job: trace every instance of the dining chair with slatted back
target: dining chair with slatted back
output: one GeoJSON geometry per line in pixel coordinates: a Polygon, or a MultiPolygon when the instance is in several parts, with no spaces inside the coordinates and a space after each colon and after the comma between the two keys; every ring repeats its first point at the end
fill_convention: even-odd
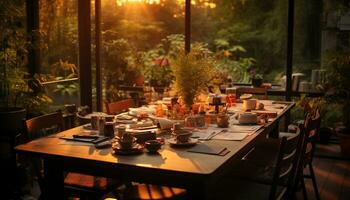
{"type": "Polygon", "coordinates": [[[312,181],[313,188],[315,195],[316,199],[320,199],[315,175],[312,163],[318,135],[318,133],[321,121],[320,111],[319,107],[317,107],[307,114],[304,125],[305,133],[302,146],[301,147],[301,153],[297,171],[296,172],[296,181],[294,187],[294,191],[298,190],[297,189],[299,184],[302,184],[303,194],[304,198],[307,198],[306,190],[304,180],[304,178],[310,178],[312,181]],[[304,174],[304,170],[307,166],[310,174],[304,174]]]}
{"type": "Polygon", "coordinates": [[[280,147],[276,162],[276,168],[273,174],[272,181],[271,189],[270,190],[269,199],[281,199],[286,193],[288,189],[288,183],[291,179],[293,173],[293,169],[295,169],[295,167],[297,156],[297,148],[300,140],[300,130],[299,128],[297,132],[294,136],[290,137],[283,137],[281,138],[280,147]],[[281,192],[277,196],[277,187],[279,186],[284,186],[284,187],[281,192]]]}
{"type": "Polygon", "coordinates": [[[127,110],[128,108],[133,107],[134,104],[133,99],[124,99],[126,100],[122,100],[114,102],[105,102],[105,105],[107,114],[118,114],[122,112],[127,110]]]}
{"type": "Polygon", "coordinates": [[[104,199],[108,199],[113,198],[120,200],[175,200],[188,200],[188,196],[186,190],[184,189],[165,186],[139,183],[132,183],[132,184],[123,189],[118,189],[113,192],[110,193],[105,196],[104,199]]]}
{"type": "MultiPolygon", "coordinates": [[[[114,182],[110,181],[104,177],[97,177],[85,174],[69,172],[66,175],[64,180],[66,191],[72,194],[82,196],[88,196],[95,195],[99,197],[108,192],[107,190],[115,186],[114,182]]],[[[25,121],[26,133],[27,142],[28,142],[34,139],[49,135],[50,134],[54,134],[61,131],[63,127],[63,118],[61,112],[56,112],[36,117],[25,121]]],[[[45,188],[43,170],[43,164],[42,160],[32,159],[32,165],[34,172],[37,177],[38,183],[45,197],[45,188]]]]}
{"type": "MultiPolygon", "coordinates": [[[[297,150],[300,143],[300,129],[298,129],[296,134],[292,136],[275,139],[265,139],[264,145],[269,144],[270,149],[264,153],[272,154],[274,155],[269,155],[262,159],[254,159],[248,155],[244,156],[242,160],[237,165],[233,166],[233,173],[226,179],[220,180],[221,184],[219,185],[217,190],[219,191],[216,196],[217,199],[243,199],[254,199],[258,197],[262,199],[281,199],[286,196],[289,189],[289,183],[294,172],[297,159],[297,150]],[[232,194],[235,191],[240,191],[237,193],[232,194]]],[[[255,151],[260,148],[256,148],[251,151],[255,151]]]]}

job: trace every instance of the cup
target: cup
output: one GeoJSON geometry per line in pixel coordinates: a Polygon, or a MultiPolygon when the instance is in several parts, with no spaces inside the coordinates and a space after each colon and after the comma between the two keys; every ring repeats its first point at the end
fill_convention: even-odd
{"type": "Polygon", "coordinates": [[[229,116],[228,116],[224,114],[220,114],[222,115],[218,115],[217,118],[216,117],[218,127],[223,128],[227,128],[229,125],[229,116]]]}
{"type": "Polygon", "coordinates": [[[187,143],[189,139],[192,134],[191,132],[185,131],[178,131],[180,132],[175,132],[174,136],[176,141],[179,143],[187,143]]]}
{"type": "Polygon", "coordinates": [[[124,133],[122,137],[118,139],[118,143],[119,143],[121,149],[131,149],[133,145],[136,140],[137,139],[130,134],[132,133],[124,133]]]}
{"type": "Polygon", "coordinates": [[[243,110],[254,110],[256,108],[257,100],[255,99],[245,99],[247,100],[243,100],[243,110]]]}
{"type": "Polygon", "coordinates": [[[196,127],[197,125],[197,121],[195,117],[193,116],[189,116],[185,118],[185,127],[196,127]]]}
{"type": "Polygon", "coordinates": [[[155,153],[160,149],[162,144],[161,143],[160,141],[156,140],[149,140],[145,142],[145,148],[151,153],[155,153]]]}
{"type": "Polygon", "coordinates": [[[91,118],[91,129],[94,130],[98,130],[99,116],[97,115],[92,115],[91,118]]]}
{"type": "Polygon", "coordinates": [[[113,122],[107,122],[105,123],[104,132],[104,136],[112,138],[113,136],[114,138],[114,129],[115,123],[113,122]]]}

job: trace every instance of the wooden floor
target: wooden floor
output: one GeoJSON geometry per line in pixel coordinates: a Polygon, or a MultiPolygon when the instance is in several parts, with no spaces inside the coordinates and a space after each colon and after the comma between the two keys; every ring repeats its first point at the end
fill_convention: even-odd
{"type": "MultiPolygon", "coordinates": [[[[340,148],[338,144],[321,145],[321,144],[317,146],[316,156],[314,159],[314,170],[316,174],[316,178],[320,196],[322,200],[350,200],[350,161],[343,158],[340,152],[340,148]]],[[[308,199],[316,199],[313,189],[311,179],[306,179],[306,186],[308,195],[308,199]]],[[[299,193],[298,199],[303,199],[299,193]]],[[[304,173],[308,173],[307,169],[304,173]]]]}

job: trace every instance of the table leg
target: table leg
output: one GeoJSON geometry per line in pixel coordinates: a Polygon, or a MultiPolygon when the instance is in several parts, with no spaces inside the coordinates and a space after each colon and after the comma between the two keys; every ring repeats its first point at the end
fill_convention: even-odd
{"type": "Polygon", "coordinates": [[[42,199],[46,199],[61,200],[65,199],[64,186],[64,180],[63,171],[62,167],[58,161],[59,160],[51,159],[45,159],[44,162],[44,181],[45,187],[43,192],[42,190],[42,199]]]}

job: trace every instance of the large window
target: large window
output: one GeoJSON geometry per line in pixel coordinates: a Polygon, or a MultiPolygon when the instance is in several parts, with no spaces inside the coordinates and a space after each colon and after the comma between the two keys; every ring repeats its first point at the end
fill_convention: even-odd
{"type": "Polygon", "coordinates": [[[41,64],[40,68],[41,80],[45,86],[48,95],[52,98],[55,105],[61,105],[69,103],[74,103],[79,104],[78,91],[79,90],[78,83],[78,37],[77,0],[40,0],[39,5],[40,27],[39,25],[40,35],[40,50],[41,64]]]}
{"type": "Polygon", "coordinates": [[[122,90],[121,91],[119,86],[127,86],[148,84],[157,85],[170,84],[169,64],[167,58],[173,47],[177,45],[183,45],[184,21],[184,5],[183,1],[166,0],[125,1],[127,0],[102,0],[102,41],[101,54],[103,81],[104,101],[113,101],[124,98],[129,94],[122,90]]]}
{"type": "Polygon", "coordinates": [[[242,0],[204,0],[202,1],[192,1],[192,35],[193,41],[207,43],[212,51],[216,54],[218,66],[221,70],[226,71],[227,75],[232,77],[234,82],[243,83],[250,83],[250,76],[254,73],[262,74],[265,81],[273,83],[279,83],[282,76],[285,72],[286,61],[287,10],[288,0],[271,0],[267,1],[253,0],[244,1],[242,0]]]}

